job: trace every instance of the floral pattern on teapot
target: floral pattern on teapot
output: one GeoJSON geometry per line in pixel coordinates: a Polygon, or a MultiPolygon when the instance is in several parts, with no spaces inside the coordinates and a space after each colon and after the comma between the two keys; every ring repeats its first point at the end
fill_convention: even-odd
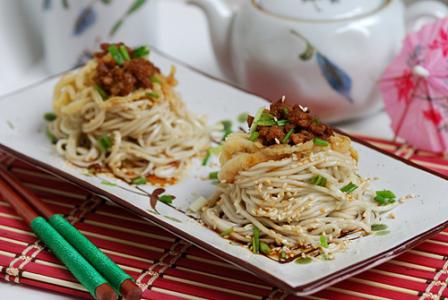
{"type": "Polygon", "coordinates": [[[399,50],[407,29],[411,29],[429,18],[436,18],[447,15],[448,10],[444,4],[435,1],[423,0],[406,9],[401,0],[248,0],[238,9],[233,9],[223,0],[188,0],[202,8],[206,15],[209,23],[213,48],[221,68],[226,76],[245,88],[271,100],[285,95],[296,104],[304,105],[319,114],[320,118],[327,122],[336,122],[363,117],[381,109],[382,103],[378,87],[379,79],[385,68],[399,50]]]}
{"type": "Polygon", "coordinates": [[[145,43],[155,43],[157,12],[155,10],[158,1],[149,0],[43,0],[40,12],[43,18],[45,53],[48,67],[52,73],[83,64],[92,57],[93,52],[102,42],[113,42],[124,41],[135,46],[145,43]]]}
{"type": "MultiPolygon", "coordinates": [[[[352,80],[350,76],[340,67],[329,59],[319,51],[301,34],[295,30],[291,29],[291,34],[298,38],[302,40],[306,43],[306,49],[301,53],[297,56],[303,61],[311,60],[315,55],[317,63],[324,78],[333,90],[342,95],[347,100],[351,103],[354,102],[350,94],[352,86],[352,80]]],[[[338,0],[329,0],[333,2],[338,0]]],[[[304,1],[311,1],[309,0],[301,0],[304,1]]]]}

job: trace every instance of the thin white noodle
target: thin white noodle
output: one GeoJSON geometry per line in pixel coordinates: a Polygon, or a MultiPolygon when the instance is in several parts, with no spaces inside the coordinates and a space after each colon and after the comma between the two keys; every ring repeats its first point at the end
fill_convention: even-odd
{"type": "Polygon", "coordinates": [[[129,181],[136,177],[150,175],[154,175],[161,178],[180,178],[193,156],[209,148],[211,128],[207,126],[206,121],[190,113],[173,89],[175,83],[173,71],[168,77],[158,74],[159,83],[154,83],[152,89],[140,89],[122,97],[111,97],[105,101],[94,87],[94,79],[97,64],[96,60],[92,60],[77,72],[65,76],[56,84],[53,101],[53,107],[58,119],[49,124],[49,130],[58,140],[56,147],[58,153],[75,165],[86,168],[96,165],[107,168],[116,176],[129,181]],[[107,135],[112,140],[112,146],[106,154],[102,151],[99,139],[107,135]],[[147,93],[156,93],[158,97],[149,97],[147,93]]]}
{"type": "Polygon", "coordinates": [[[205,224],[221,233],[232,228],[231,238],[247,243],[251,242],[254,225],[261,231],[260,239],[272,242],[271,247],[286,247],[291,250],[298,249],[321,248],[320,237],[325,234],[333,246],[344,242],[348,233],[363,232],[367,234],[371,232],[371,225],[379,222],[381,213],[392,208],[379,207],[373,199],[375,194],[368,188],[368,181],[363,179],[358,173],[357,162],[349,153],[341,153],[328,147],[312,153],[298,160],[292,157],[279,160],[258,163],[247,170],[240,171],[233,183],[220,183],[218,194],[202,208],[201,217],[205,224]],[[310,179],[317,175],[324,177],[328,181],[324,187],[309,183],[310,179]],[[359,187],[349,195],[340,189],[351,182],[359,187]]]}

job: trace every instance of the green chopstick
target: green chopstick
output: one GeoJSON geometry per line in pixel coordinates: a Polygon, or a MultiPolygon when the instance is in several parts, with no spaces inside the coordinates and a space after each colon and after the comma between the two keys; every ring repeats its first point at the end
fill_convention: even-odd
{"type": "Polygon", "coordinates": [[[43,216],[55,230],[83,256],[95,269],[104,276],[118,294],[122,295],[126,300],[140,299],[142,291],[135,283],[132,277],[126,273],[88,239],[64,218],[62,215],[53,213],[39,198],[23,186],[17,178],[3,168],[0,168],[0,178],[2,178],[7,182],[43,216]]]}
{"type": "Polygon", "coordinates": [[[117,299],[117,296],[104,277],[49,224],[45,219],[41,217],[5,182],[0,179],[0,192],[4,198],[16,211],[31,228],[38,238],[43,241],[52,252],[67,268],[74,276],[87,290],[95,299],[106,300],[117,299]]]}
{"type": "Polygon", "coordinates": [[[60,214],[53,214],[48,220],[51,225],[71,244],[102,274],[103,274],[115,290],[121,295],[121,289],[122,283],[126,280],[134,281],[132,277],[126,273],[98,248],[72,225],[60,214]]]}

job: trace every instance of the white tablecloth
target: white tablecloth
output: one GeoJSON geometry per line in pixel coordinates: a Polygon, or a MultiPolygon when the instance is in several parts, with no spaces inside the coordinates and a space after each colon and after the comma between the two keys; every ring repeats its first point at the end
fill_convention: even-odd
{"type": "MultiPolygon", "coordinates": [[[[188,6],[181,1],[170,0],[172,1],[163,0],[159,7],[160,13],[159,36],[160,38],[158,48],[162,51],[202,70],[214,76],[223,78],[223,74],[220,72],[211,48],[207,25],[204,15],[197,8],[188,6]]],[[[392,138],[392,133],[389,127],[389,120],[383,111],[366,119],[339,125],[345,131],[362,133],[366,135],[388,138],[392,138]]],[[[17,285],[9,283],[0,282],[0,292],[2,299],[52,300],[59,299],[73,299],[67,297],[21,285],[17,285]]],[[[10,92],[16,89],[28,85],[48,75],[42,63],[38,62],[19,79],[14,79],[6,86],[0,87],[0,96],[10,92]]]]}

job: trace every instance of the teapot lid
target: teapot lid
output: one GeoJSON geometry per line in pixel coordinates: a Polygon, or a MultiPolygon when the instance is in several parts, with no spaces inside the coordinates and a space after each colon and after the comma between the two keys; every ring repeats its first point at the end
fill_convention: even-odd
{"type": "Polygon", "coordinates": [[[379,9],[391,0],[254,0],[255,4],[264,11],[285,17],[307,20],[337,20],[361,16],[371,13],[379,9]]]}

